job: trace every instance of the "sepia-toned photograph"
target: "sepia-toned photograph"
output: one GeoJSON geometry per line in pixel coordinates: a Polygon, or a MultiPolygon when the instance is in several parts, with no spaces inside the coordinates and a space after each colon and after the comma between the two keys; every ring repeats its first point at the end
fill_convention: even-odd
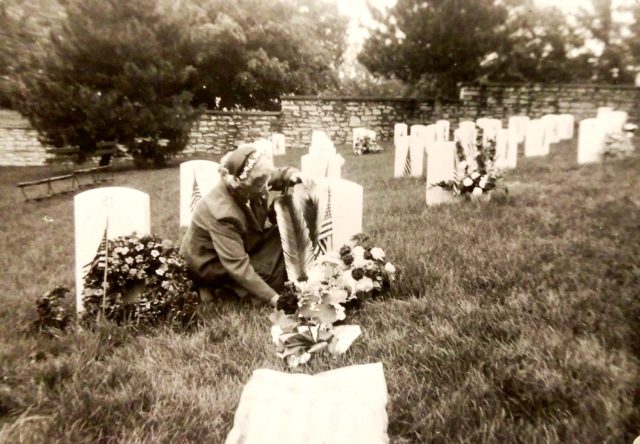
{"type": "Polygon", "coordinates": [[[183,444],[511,444],[640,444],[640,0],[0,0],[0,442],[10,444],[183,444]]]}

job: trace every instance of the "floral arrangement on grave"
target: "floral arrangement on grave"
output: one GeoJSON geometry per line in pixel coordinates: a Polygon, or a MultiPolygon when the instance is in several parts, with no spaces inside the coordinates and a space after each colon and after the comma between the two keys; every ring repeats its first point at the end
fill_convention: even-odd
{"type": "Polygon", "coordinates": [[[603,146],[602,154],[603,158],[623,158],[633,153],[634,149],[632,139],[638,127],[636,124],[628,123],[624,125],[622,132],[611,132],[606,134],[603,146]]]}
{"type": "Polygon", "coordinates": [[[197,309],[200,299],[191,280],[187,277],[186,264],[171,241],[162,239],[156,235],[147,235],[141,236],[135,233],[108,241],[105,233],[96,255],[91,262],[87,264],[82,297],[84,306],[83,321],[92,321],[101,316],[112,321],[140,326],[150,326],[165,322],[178,327],[185,327],[197,321],[197,309]]]}
{"type": "Polygon", "coordinates": [[[386,260],[384,251],[374,245],[365,234],[355,236],[338,250],[323,251],[322,240],[318,235],[318,200],[312,187],[297,204],[293,195],[284,195],[278,198],[275,205],[289,280],[275,310],[270,317],[272,324],[271,332],[278,356],[283,359],[290,368],[308,362],[313,355],[325,350],[334,355],[345,353],[361,332],[359,325],[344,325],[350,311],[367,299],[378,296],[389,290],[396,277],[396,267],[386,260]]]}
{"type": "Polygon", "coordinates": [[[490,192],[498,188],[499,183],[502,178],[495,165],[496,139],[488,139],[483,142],[482,129],[477,126],[477,136],[475,145],[465,148],[460,140],[456,141],[456,149],[457,165],[453,180],[441,181],[431,186],[437,186],[452,192],[456,196],[471,200],[486,199],[490,198],[490,192]]]}
{"type": "Polygon", "coordinates": [[[367,133],[361,133],[356,136],[353,147],[353,151],[355,155],[360,155],[370,153],[375,153],[383,151],[383,147],[377,143],[376,139],[371,135],[367,133]]]}

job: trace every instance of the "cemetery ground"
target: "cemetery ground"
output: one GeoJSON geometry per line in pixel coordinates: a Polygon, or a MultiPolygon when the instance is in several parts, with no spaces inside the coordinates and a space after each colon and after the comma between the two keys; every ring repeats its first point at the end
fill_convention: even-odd
{"type": "MultiPolygon", "coordinates": [[[[525,159],[521,149],[517,169],[505,174],[509,192],[486,203],[455,204],[426,209],[424,179],[392,179],[393,150],[355,158],[348,147],[338,147],[346,161],[342,176],[364,186],[364,228],[402,272],[391,296],[364,304],[354,317],[364,332],[344,357],[318,356],[300,370],[313,373],[348,365],[382,361],[389,392],[389,433],[392,443],[535,442],[631,442],[640,431],[640,194],[640,156],[578,167],[575,140],[552,146],[550,156],[525,159]]],[[[0,265],[0,442],[222,442],[229,431],[241,391],[254,369],[265,367],[286,371],[271,345],[269,308],[224,301],[203,307],[204,324],[190,332],[175,332],[164,327],[137,335],[122,327],[102,323],[93,330],[75,330],[49,338],[30,331],[36,315],[34,299],[57,285],[74,286],[73,202],[70,194],[36,202],[24,202],[14,184],[39,176],[45,168],[0,168],[0,210],[2,214],[0,265]]],[[[156,170],[116,172],[113,185],[134,187],[151,195],[151,231],[178,242],[178,167],[156,170]]],[[[276,163],[299,166],[299,158],[306,150],[291,150],[276,163]]]]}

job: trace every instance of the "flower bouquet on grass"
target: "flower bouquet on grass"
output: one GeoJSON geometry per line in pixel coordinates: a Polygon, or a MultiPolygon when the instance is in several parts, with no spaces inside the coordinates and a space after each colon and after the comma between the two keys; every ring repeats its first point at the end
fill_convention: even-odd
{"type": "Polygon", "coordinates": [[[492,191],[497,188],[502,177],[499,173],[495,165],[496,147],[496,143],[495,139],[490,139],[483,143],[481,133],[479,131],[474,148],[475,154],[468,155],[467,151],[460,141],[456,141],[456,146],[457,166],[455,171],[453,180],[443,181],[437,183],[431,186],[437,186],[452,192],[456,196],[469,200],[489,200],[492,191]]]}
{"type": "Polygon", "coordinates": [[[333,354],[343,354],[361,333],[359,325],[344,325],[349,310],[366,299],[377,295],[389,287],[395,276],[395,267],[389,262],[385,262],[385,251],[372,245],[368,237],[362,235],[356,236],[337,251],[330,250],[324,253],[318,238],[319,216],[317,194],[310,188],[308,193],[296,200],[289,194],[278,197],[274,203],[281,237],[286,268],[289,281],[285,285],[285,290],[279,299],[276,308],[270,317],[272,338],[279,355],[291,368],[306,363],[314,354],[326,349],[333,354]]]}
{"type": "Polygon", "coordinates": [[[617,132],[607,133],[605,136],[602,153],[603,158],[621,158],[626,157],[633,153],[634,149],[632,141],[634,133],[637,129],[637,125],[629,123],[625,125],[622,132],[617,132]]]}
{"type": "Polygon", "coordinates": [[[375,137],[373,135],[366,133],[361,134],[357,135],[353,145],[353,151],[355,155],[360,155],[370,153],[375,153],[383,151],[383,147],[377,144],[375,137]]]}
{"type": "Polygon", "coordinates": [[[84,305],[83,321],[91,321],[100,316],[119,323],[130,323],[142,326],[147,326],[165,322],[182,327],[186,326],[196,319],[196,311],[200,300],[199,296],[187,274],[184,260],[170,241],[162,239],[155,235],[138,236],[136,233],[111,240],[103,240],[93,261],[87,264],[82,297],[84,305]]]}

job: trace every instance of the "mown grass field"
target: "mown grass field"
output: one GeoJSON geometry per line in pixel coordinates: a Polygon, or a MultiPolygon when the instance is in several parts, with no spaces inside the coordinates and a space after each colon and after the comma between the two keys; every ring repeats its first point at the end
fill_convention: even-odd
{"type": "MultiPolygon", "coordinates": [[[[566,443],[630,443],[640,430],[640,156],[581,167],[577,166],[575,141],[554,145],[548,157],[519,160],[519,168],[506,174],[509,195],[483,204],[452,205],[426,209],[424,179],[392,180],[393,151],[356,158],[344,147],[339,148],[347,161],[342,176],[364,185],[364,227],[402,272],[391,297],[366,304],[353,318],[364,330],[348,354],[340,358],[320,357],[300,370],[313,373],[348,365],[382,361],[389,391],[389,435],[393,443],[566,443]]],[[[268,308],[229,302],[207,305],[204,325],[191,333],[160,329],[140,336],[114,325],[102,324],[93,331],[72,331],[54,338],[35,335],[30,326],[36,316],[34,299],[57,284],[73,287],[73,206],[71,194],[36,202],[23,202],[15,183],[47,175],[48,168],[0,168],[0,210],[2,214],[0,270],[0,442],[181,442],[222,442],[230,429],[241,391],[254,369],[263,367],[285,370],[270,342],[268,308]]],[[[117,172],[112,184],[140,189],[151,195],[152,231],[178,242],[178,167],[155,170],[117,172]]],[[[299,165],[300,150],[277,160],[279,164],[299,165]]]]}

